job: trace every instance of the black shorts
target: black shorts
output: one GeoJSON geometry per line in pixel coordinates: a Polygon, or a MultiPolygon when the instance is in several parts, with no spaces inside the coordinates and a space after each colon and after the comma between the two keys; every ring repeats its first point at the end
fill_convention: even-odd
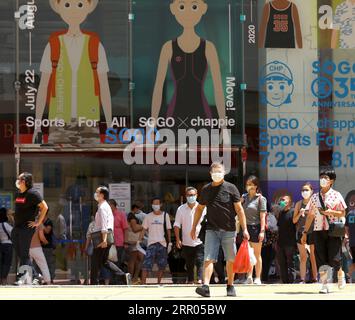
{"type": "Polygon", "coordinates": [[[352,263],[355,264],[355,247],[350,247],[350,251],[352,256],[352,263]]]}
{"type": "Polygon", "coordinates": [[[250,236],[250,237],[249,241],[255,243],[259,243],[259,235],[261,230],[261,226],[260,224],[258,225],[247,225],[247,229],[250,236]]]}
{"type": "MultiPolygon", "coordinates": [[[[314,243],[313,232],[309,234],[307,234],[307,239],[306,243],[309,245],[314,245],[314,243]]],[[[300,232],[298,232],[297,235],[297,243],[300,244],[301,244],[302,233],[300,232]]]]}

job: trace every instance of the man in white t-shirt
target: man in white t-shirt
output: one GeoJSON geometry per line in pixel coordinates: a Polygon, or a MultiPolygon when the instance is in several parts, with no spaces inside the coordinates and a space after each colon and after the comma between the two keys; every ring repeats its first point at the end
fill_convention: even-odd
{"type": "Polygon", "coordinates": [[[142,237],[147,230],[148,232],[148,245],[142,268],[142,284],[146,284],[146,279],[149,271],[151,271],[155,261],[157,264],[159,269],[157,277],[158,279],[158,283],[160,285],[163,274],[168,262],[167,260],[168,254],[172,250],[171,235],[171,224],[169,215],[161,210],[161,202],[160,198],[154,198],[152,201],[152,207],[153,211],[148,214],[145,218],[142,225],[143,226],[142,237]]]}
{"type": "MultiPolygon", "coordinates": [[[[174,230],[176,239],[176,244],[177,248],[182,249],[184,259],[185,259],[188,277],[188,284],[194,284],[194,267],[196,266],[197,269],[198,281],[201,285],[203,278],[204,250],[203,244],[200,238],[192,239],[190,233],[193,223],[196,210],[199,203],[196,201],[197,197],[197,190],[193,187],[188,187],[185,191],[185,195],[188,202],[182,205],[177,209],[174,226],[174,230]],[[180,239],[180,229],[182,232],[182,242],[180,239]]],[[[207,213],[205,208],[196,229],[198,235],[201,229],[201,223],[207,213]]]]}
{"type": "MultiPolygon", "coordinates": [[[[48,143],[100,143],[100,132],[99,128],[100,118],[100,108],[102,104],[105,115],[107,126],[111,128],[112,118],[112,111],[111,98],[108,80],[109,69],[104,48],[98,36],[94,33],[82,31],[80,26],[91,12],[95,10],[99,0],[84,0],[79,2],[75,0],[49,0],[51,7],[64,21],[68,26],[68,30],[58,32],[52,34],[43,54],[40,67],[41,78],[36,101],[36,120],[42,120],[45,107],[49,107],[49,119],[52,123],[49,129],[48,143]]],[[[41,126],[36,126],[34,132],[33,141],[35,144],[38,135],[41,131],[41,126]]]]}

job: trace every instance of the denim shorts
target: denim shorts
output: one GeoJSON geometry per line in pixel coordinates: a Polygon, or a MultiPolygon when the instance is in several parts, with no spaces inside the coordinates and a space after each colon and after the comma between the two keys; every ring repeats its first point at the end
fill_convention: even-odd
{"type": "Polygon", "coordinates": [[[165,270],[166,267],[168,262],[167,261],[167,248],[162,245],[159,243],[155,243],[153,244],[152,244],[147,248],[145,257],[143,262],[142,269],[147,271],[151,271],[154,263],[155,262],[157,263],[159,270],[165,270]]]}
{"type": "Polygon", "coordinates": [[[223,251],[224,255],[226,261],[234,261],[236,253],[236,247],[235,243],[236,237],[236,231],[224,231],[206,230],[205,246],[204,261],[218,261],[218,255],[220,246],[222,246],[223,251]]]}

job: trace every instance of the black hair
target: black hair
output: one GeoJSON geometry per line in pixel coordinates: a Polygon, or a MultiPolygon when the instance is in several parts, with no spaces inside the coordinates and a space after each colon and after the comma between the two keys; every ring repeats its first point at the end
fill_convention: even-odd
{"type": "Polygon", "coordinates": [[[330,179],[335,181],[336,179],[336,174],[334,169],[330,167],[326,168],[325,168],[321,170],[320,175],[321,176],[325,175],[329,177],[330,179]]]}
{"type": "Polygon", "coordinates": [[[216,161],[218,162],[213,162],[210,167],[210,172],[212,172],[214,168],[221,168],[219,167],[223,168],[223,171],[225,171],[225,167],[223,163],[221,162],[216,161]]]}
{"type": "Polygon", "coordinates": [[[345,198],[345,202],[348,208],[347,207],[347,212],[349,212],[350,202],[351,197],[355,195],[355,190],[351,190],[346,196],[345,198]]]}
{"type": "Polygon", "coordinates": [[[141,209],[140,208],[137,204],[133,204],[131,207],[131,210],[137,209],[141,209]]]}
{"type": "Polygon", "coordinates": [[[104,200],[108,200],[109,198],[109,192],[108,188],[104,186],[102,186],[98,187],[98,189],[99,193],[103,194],[104,198],[104,200]]]}
{"type": "Polygon", "coordinates": [[[253,183],[253,185],[255,185],[257,187],[256,190],[257,193],[261,193],[260,186],[260,182],[258,178],[256,176],[252,175],[248,177],[246,181],[247,182],[249,181],[253,183]]]}
{"type": "Polygon", "coordinates": [[[0,209],[0,223],[3,223],[8,221],[7,213],[7,209],[3,207],[1,208],[0,209]]]}
{"type": "Polygon", "coordinates": [[[43,225],[45,226],[49,226],[53,228],[53,223],[51,219],[47,218],[44,222],[43,225]]]}
{"type": "Polygon", "coordinates": [[[303,189],[304,186],[308,186],[312,191],[314,190],[313,186],[311,182],[307,182],[303,184],[302,187],[303,189]]]}
{"type": "Polygon", "coordinates": [[[33,177],[31,173],[25,172],[21,174],[20,175],[20,179],[25,181],[25,185],[27,189],[31,189],[33,186],[33,177]]]}
{"type": "Polygon", "coordinates": [[[117,207],[117,202],[113,199],[111,199],[107,202],[109,202],[109,204],[115,206],[113,207],[117,207]]]}
{"type": "Polygon", "coordinates": [[[156,197],[158,196],[154,197],[153,197],[151,201],[152,204],[155,200],[159,200],[161,203],[161,201],[160,197],[156,197]]]}

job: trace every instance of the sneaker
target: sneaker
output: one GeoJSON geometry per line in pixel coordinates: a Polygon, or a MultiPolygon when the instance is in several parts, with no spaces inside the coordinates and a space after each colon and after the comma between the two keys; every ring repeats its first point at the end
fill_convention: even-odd
{"type": "Polygon", "coordinates": [[[344,272],[341,277],[338,277],[338,288],[340,289],[344,289],[346,285],[346,281],[345,279],[344,272]]]}
{"type": "Polygon", "coordinates": [[[328,294],[329,292],[329,288],[327,284],[323,284],[321,290],[318,292],[321,294],[328,294]]]}
{"type": "Polygon", "coordinates": [[[32,285],[39,286],[41,284],[39,279],[38,278],[34,278],[32,282],[32,285]]]}
{"type": "Polygon", "coordinates": [[[235,289],[233,285],[227,285],[227,296],[230,297],[236,297],[236,293],[235,289]]]}
{"type": "Polygon", "coordinates": [[[22,278],[21,278],[16,281],[14,283],[15,286],[21,286],[26,284],[26,280],[22,278]]]}
{"type": "Polygon", "coordinates": [[[197,287],[195,291],[198,294],[204,297],[210,297],[210,293],[209,286],[207,285],[202,285],[201,287],[197,287]]]}
{"type": "Polygon", "coordinates": [[[260,279],[261,278],[255,278],[254,280],[254,284],[257,285],[261,285],[262,283],[260,279]]]}
{"type": "Polygon", "coordinates": [[[30,281],[29,276],[26,271],[25,273],[21,274],[18,275],[18,279],[14,283],[15,286],[20,286],[28,284],[31,284],[32,281],[30,281]]]}
{"type": "Polygon", "coordinates": [[[248,277],[245,282],[245,284],[253,284],[253,280],[252,277],[248,277]]]}

